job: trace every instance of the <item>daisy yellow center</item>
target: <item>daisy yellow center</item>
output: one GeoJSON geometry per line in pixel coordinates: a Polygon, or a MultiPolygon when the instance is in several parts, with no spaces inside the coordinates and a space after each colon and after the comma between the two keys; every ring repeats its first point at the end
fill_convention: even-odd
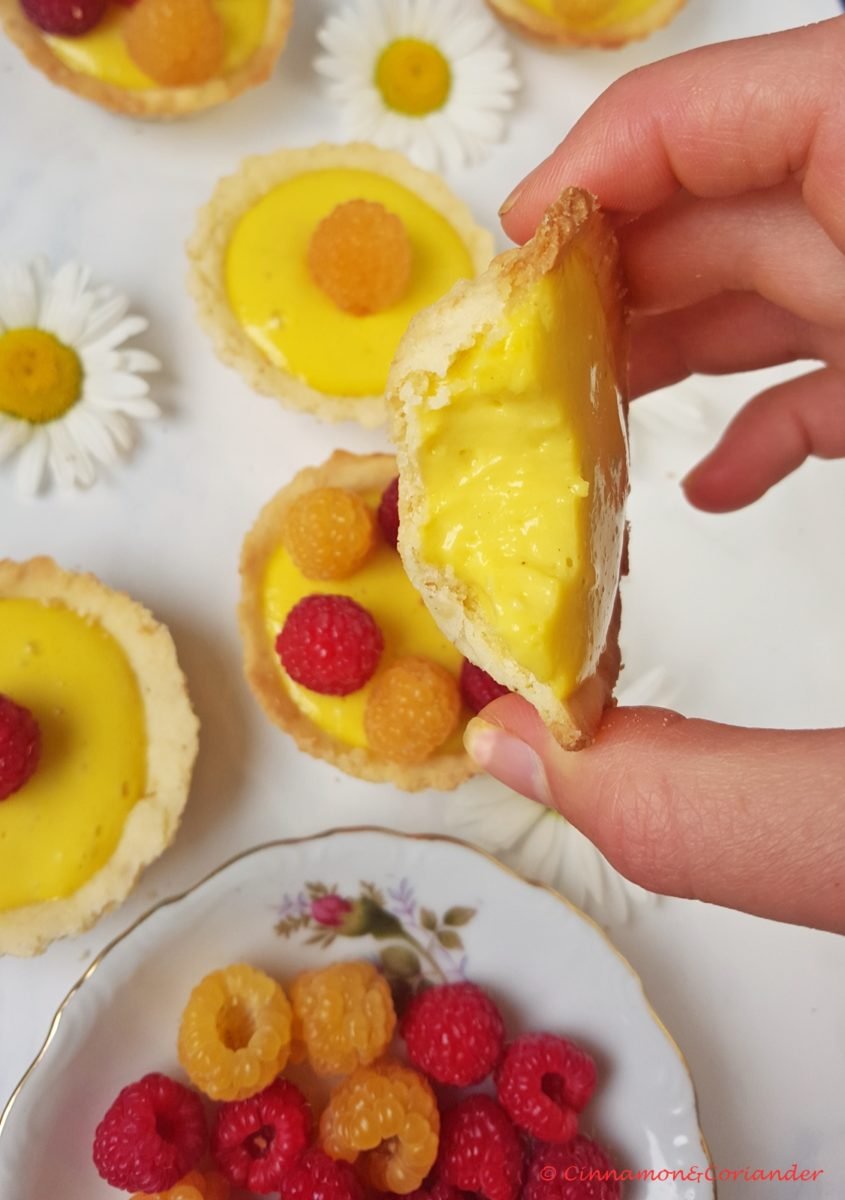
{"type": "Polygon", "coordinates": [[[78,401],[81,395],[83,372],[78,353],[48,332],[33,328],[22,328],[8,331],[0,335],[0,412],[36,424],[48,423],[60,417],[78,401]]]}
{"type": "Polygon", "coordinates": [[[451,89],[452,75],[449,63],[440,50],[431,43],[415,38],[402,38],[390,43],[381,54],[376,65],[375,82],[387,107],[408,116],[421,117],[442,108],[448,99],[451,89]]]}

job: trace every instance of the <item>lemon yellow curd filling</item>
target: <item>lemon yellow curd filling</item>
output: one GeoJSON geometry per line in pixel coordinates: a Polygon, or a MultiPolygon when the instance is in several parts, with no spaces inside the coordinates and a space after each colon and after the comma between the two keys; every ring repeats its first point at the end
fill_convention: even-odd
{"type": "Polygon", "coordinates": [[[559,274],[545,278],[520,296],[500,328],[492,329],[456,358],[445,380],[434,380],[430,400],[419,410],[420,464],[428,506],[422,530],[422,556],[436,567],[451,572],[468,589],[469,603],[496,632],[507,655],[565,699],[597,665],[614,599],[596,587],[595,555],[619,557],[623,523],[620,515],[608,544],[598,546],[594,537],[598,517],[621,506],[626,445],[616,377],[607,357],[607,325],[592,269],[576,250],[559,274]]]}
{"type": "MultiPolygon", "coordinates": [[[[46,39],[54,54],[71,69],[124,89],[140,91],[161,87],[136,65],[130,56],[123,38],[121,27],[130,10],[117,4],[112,4],[101,22],[90,32],[79,37],[50,36],[46,39]]],[[[265,31],[270,0],[214,0],[214,6],[225,27],[226,49],[221,75],[230,74],[245,64],[260,47],[265,31]]]]}
{"type": "MultiPolygon", "coordinates": [[[[440,632],[406,575],[398,553],[381,541],[359,571],[347,579],[321,582],[308,579],[298,570],[287,551],[280,546],[269,561],[264,579],[264,617],[271,648],[275,656],[275,642],[289,612],[300,599],[316,592],[346,595],[358,602],[372,615],[384,637],[384,651],[376,674],[361,690],[344,697],[317,694],[296,683],[279,667],[280,679],[298,708],[323,731],[349,746],[365,748],[364,712],[368,695],[380,672],[398,657],[409,655],[424,656],[446,668],[457,678],[462,662],[461,656],[440,632]]],[[[445,751],[460,749],[460,736],[456,734],[440,748],[445,751]]],[[[368,503],[377,504],[379,496],[366,496],[368,503]]]]}
{"type": "Polygon", "coordinates": [[[226,257],[226,286],[231,309],[250,338],[273,363],[325,394],[362,397],[382,394],[393,354],[413,315],[443,295],[459,279],[475,275],[469,250],[448,220],[408,189],[378,173],[340,167],[304,173],[281,184],[245,213],[231,238],[226,257]],[[403,297],[388,309],[368,316],[354,316],[338,308],[311,278],[307,261],[309,242],[318,224],[339,205],[354,199],[377,202],[402,220],[412,245],[411,281],[403,297]]]}
{"type": "Polygon", "coordinates": [[[101,626],[61,605],[30,599],[0,599],[0,692],[32,711],[41,730],[41,759],[34,776],[17,792],[0,804],[0,911],[71,895],[108,861],[118,844],[127,816],[144,791],[146,780],[146,741],[143,705],[135,675],[120,646],[101,626]]]}
{"type": "Polygon", "coordinates": [[[524,0],[531,7],[552,18],[565,21],[570,27],[586,31],[599,30],[617,25],[640,16],[654,6],[655,0],[524,0]]]}

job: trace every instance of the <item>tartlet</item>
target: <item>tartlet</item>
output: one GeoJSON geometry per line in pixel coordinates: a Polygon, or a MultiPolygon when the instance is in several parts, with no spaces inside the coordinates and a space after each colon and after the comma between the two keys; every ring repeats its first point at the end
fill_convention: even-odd
{"type": "Polygon", "coordinates": [[[286,518],[293,503],[315,489],[336,488],[358,493],[375,512],[380,496],[396,475],[396,460],[389,454],[356,455],[338,450],[321,466],[304,469],[265,506],[244,542],[241,561],[242,592],[238,615],[244,650],[246,680],[268,717],[308,754],[331,763],[352,776],[376,782],[389,781],[406,790],[452,789],[476,772],[461,743],[461,732],[470,714],[462,709],[459,722],[446,742],[423,762],[409,764],[390,760],[372,750],[366,743],[362,714],[371,688],[400,655],[423,654],[458,677],[462,656],[443,638],[405,577],[399,554],[378,535],[371,556],[350,579],[320,582],[304,577],[293,563],[282,541],[286,518]],[[385,649],[374,678],[359,692],[339,699],[318,696],[292,683],[282,668],[274,643],[288,613],[302,596],[314,593],[347,594],[365,604],[384,632],[385,649]]]}
{"type": "Polygon", "coordinates": [[[487,0],[489,7],[515,31],[551,47],[593,47],[611,49],[642,39],[669,23],[687,0],[572,0],[568,11],[562,3],[555,7],[555,0],[487,0]]]}
{"type": "Polygon", "coordinates": [[[170,634],[147,610],[124,594],[109,589],[91,575],[70,573],[43,557],[24,562],[0,561],[0,624],[5,632],[0,647],[0,693],[32,712],[41,730],[41,757],[33,777],[0,805],[0,952],[24,956],[41,953],[52,940],[82,932],[129,894],[140,872],[163,852],[176,833],[187,798],[198,739],[198,726],[170,634]]]}
{"type": "Polygon", "coordinates": [[[235,368],[256,391],[278,398],[288,407],[309,411],[325,420],[355,419],[369,428],[385,420],[384,390],[390,359],[412,315],[445,293],[459,279],[483,271],[493,254],[493,240],[438,176],[415,167],[400,154],[361,143],[284,150],[246,160],[235,174],[220,181],[209,203],[201,211],[189,245],[190,289],[196,300],[199,318],[222,361],[235,368]],[[337,209],[355,201],[375,205],[403,222],[413,254],[406,294],[383,310],[363,315],[342,310],[313,280],[307,257],[316,231],[337,209]]]}
{"type": "Polygon", "coordinates": [[[589,742],[612,695],[619,670],[620,585],[626,538],[624,511],[628,488],[625,315],[617,243],[593,196],[570,188],[550,207],[531,242],[498,256],[480,279],[462,285],[414,321],[394,361],[388,393],[401,482],[399,548],[409,577],[450,642],[502,685],[530,700],[561,744],[574,750],[589,742]]]}
{"type": "MultiPolygon", "coordinates": [[[[268,80],[286,43],[293,14],[294,0],[237,0],[237,5],[252,4],[267,10],[263,28],[246,54],[236,53],[232,62],[224,62],[224,72],[204,82],[185,86],[164,86],[157,84],[134,65],[115,39],[102,51],[103,37],[110,38],[114,28],[127,18],[128,8],[113,3],[104,21],[105,31],[99,27],[83,37],[57,38],[44,34],[24,13],[18,0],[0,0],[0,22],[10,39],[23,51],[30,63],[57,85],[113,111],[136,118],[165,119],[184,117],[225,103],[251,88],[268,80]],[[95,39],[96,53],[85,54],[86,39],[95,39]],[[90,66],[81,70],[82,58],[86,58],[90,66]],[[111,70],[103,70],[103,61],[110,62],[111,70]]],[[[233,0],[225,0],[227,19],[242,19],[232,6],[233,0]]],[[[234,47],[230,46],[227,58],[232,59],[234,47]]]]}

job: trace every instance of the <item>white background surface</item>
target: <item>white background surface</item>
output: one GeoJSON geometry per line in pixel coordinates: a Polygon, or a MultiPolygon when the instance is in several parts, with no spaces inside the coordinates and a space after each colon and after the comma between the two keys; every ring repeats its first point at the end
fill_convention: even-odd
{"type": "MultiPolygon", "coordinates": [[[[19,501],[8,470],[0,470],[0,554],[21,558],[49,552],[69,567],[89,569],[148,604],[173,629],[204,730],[192,801],[175,847],[145,877],[130,902],[87,935],[30,962],[0,961],[0,1104],[39,1047],[54,1009],[90,957],[156,899],[186,886],[238,850],[272,837],[369,822],[426,832],[444,829],[446,806],[461,804],[460,794],[409,796],[346,778],[302,755],[263,719],[242,681],[234,620],[239,542],[262,504],[300,466],[322,460],[333,446],[367,450],[380,440],[353,427],[327,428],[254,395],[218,362],[196,326],[185,290],[183,248],[196,209],[243,155],[340,136],[334,113],[311,72],[315,26],[330,5],[301,0],[293,38],[272,84],[219,111],[177,126],[151,126],[122,121],[51,87],[7,44],[0,44],[0,256],[18,259],[46,251],[56,263],[74,255],[91,264],[97,276],[129,291],[154,324],[145,341],[167,364],[157,392],[168,418],[149,430],[133,460],[88,494],[19,501]]],[[[795,726],[845,723],[842,530],[845,526],[845,464],[809,464],[748,513],[716,518],[693,513],[682,502],[676,482],[758,381],[694,381],[675,393],[702,399],[705,430],[696,436],[667,429],[662,442],[642,423],[634,438],[633,575],[627,590],[624,641],[631,669],[664,663],[678,689],[677,706],[690,713],[749,723],[795,726]]],[[[643,977],[649,996],[688,1056],[700,1097],[703,1127],[719,1167],[824,1168],[816,1184],[722,1185],[721,1195],[841,1197],[845,1191],[844,1023],[845,951],[841,940],[692,904],[669,901],[611,932],[643,977]]],[[[835,0],[692,0],[675,23],[650,41],[616,54],[550,56],[514,42],[526,83],[508,140],[481,167],[452,175],[451,183],[493,227],[497,204],[527,169],[548,152],[585,106],[617,75],[644,62],[714,39],[764,32],[839,12],[835,0]]],[[[671,414],[674,395],[639,402],[671,414]]],[[[795,796],[795,836],[800,837],[802,796],[795,796]]]]}

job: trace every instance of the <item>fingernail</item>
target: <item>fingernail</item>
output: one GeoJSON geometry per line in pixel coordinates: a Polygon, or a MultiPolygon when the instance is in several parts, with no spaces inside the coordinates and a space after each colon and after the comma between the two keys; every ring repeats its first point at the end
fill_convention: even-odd
{"type": "Polygon", "coordinates": [[[500,218],[506,216],[516,205],[524,188],[524,180],[512,191],[499,208],[498,213],[500,218]]]}
{"type": "Polygon", "coordinates": [[[553,806],[551,789],[543,762],[534,750],[525,742],[504,730],[475,717],[469,722],[464,735],[464,745],[469,755],[479,767],[515,791],[547,806],[553,806]]]}

